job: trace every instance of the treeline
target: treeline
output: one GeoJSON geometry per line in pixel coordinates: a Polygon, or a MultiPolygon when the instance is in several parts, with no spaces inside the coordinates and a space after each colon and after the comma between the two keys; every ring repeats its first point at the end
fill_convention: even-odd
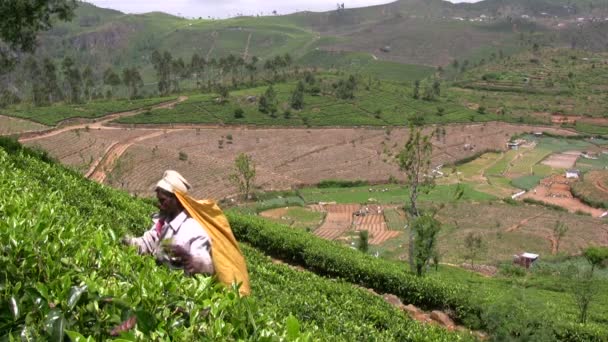
{"type": "Polygon", "coordinates": [[[102,98],[111,99],[122,88],[131,99],[140,97],[143,80],[138,68],[134,67],[121,69],[118,73],[112,67],[108,68],[102,73],[98,73],[89,65],[84,67],[78,66],[71,57],[65,57],[58,65],[50,58],[37,59],[33,56],[28,56],[17,71],[21,82],[14,82],[20,85],[20,89],[14,86],[14,91],[5,90],[0,95],[0,107],[25,101],[29,101],[36,106],[46,106],[58,102],[64,102],[72,104],[83,103],[102,98]]]}
{"type": "Polygon", "coordinates": [[[295,73],[299,73],[299,66],[295,65],[291,56],[287,53],[283,55],[277,55],[262,62],[256,55],[249,58],[238,57],[232,54],[225,57],[207,59],[195,53],[191,57],[188,63],[181,57],[174,58],[169,51],[160,52],[156,50],[152,54],[151,59],[158,81],[158,92],[162,95],[181,91],[180,83],[184,80],[191,80],[199,90],[207,92],[212,91],[225,92],[224,88],[237,88],[244,85],[254,85],[260,81],[271,82],[280,81],[295,73]]]}
{"type": "MultiPolygon", "coordinates": [[[[36,106],[45,106],[56,102],[83,103],[98,99],[110,99],[120,97],[138,98],[143,96],[143,78],[138,67],[131,67],[120,69],[109,67],[102,71],[96,69],[89,65],[82,66],[69,56],[58,63],[49,57],[39,58],[32,55],[25,59],[7,82],[10,86],[0,90],[0,107],[27,101],[36,106]]],[[[295,65],[292,58],[288,53],[275,56],[264,61],[255,56],[248,58],[238,57],[232,54],[219,58],[206,59],[197,54],[193,54],[188,63],[181,57],[174,58],[169,51],[160,52],[155,50],[152,54],[150,60],[156,74],[158,94],[162,96],[182,91],[182,81],[189,81],[189,88],[193,87],[204,92],[216,91],[220,93],[243,86],[253,85],[259,82],[278,82],[300,72],[299,66],[295,65]]]]}

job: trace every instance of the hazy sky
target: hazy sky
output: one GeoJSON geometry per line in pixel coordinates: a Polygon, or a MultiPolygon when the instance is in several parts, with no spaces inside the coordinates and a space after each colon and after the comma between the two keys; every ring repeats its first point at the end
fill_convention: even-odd
{"type": "MultiPolygon", "coordinates": [[[[233,16],[239,13],[247,15],[263,13],[268,14],[275,10],[280,14],[285,14],[303,10],[316,11],[325,11],[335,9],[338,2],[344,3],[346,8],[362,7],[392,2],[384,0],[342,0],[338,1],[318,0],[224,0],[85,0],[100,7],[116,9],[128,13],[142,13],[156,11],[160,11],[186,17],[224,17],[233,16]]],[[[449,0],[453,2],[475,2],[480,0],[449,0]]]]}

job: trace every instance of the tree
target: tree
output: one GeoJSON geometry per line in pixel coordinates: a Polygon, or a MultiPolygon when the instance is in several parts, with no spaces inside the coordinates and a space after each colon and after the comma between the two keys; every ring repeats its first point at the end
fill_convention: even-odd
{"type": "Polygon", "coordinates": [[[434,80],[433,84],[432,85],[433,92],[435,96],[439,97],[441,94],[441,84],[439,80],[434,80]]]}
{"type": "Polygon", "coordinates": [[[252,158],[248,155],[244,153],[240,153],[235,159],[234,170],[235,172],[229,176],[230,181],[234,183],[239,189],[239,190],[243,195],[245,199],[249,199],[250,195],[250,191],[255,179],[256,173],[256,169],[255,164],[252,158]]]}
{"type": "Polygon", "coordinates": [[[414,84],[412,96],[414,99],[418,99],[419,98],[420,86],[420,81],[415,79],[414,84]]]}
{"type": "Polygon", "coordinates": [[[131,68],[125,68],[123,71],[123,76],[122,78],[125,85],[129,90],[129,95],[130,99],[135,99],[138,95],[139,87],[143,86],[143,81],[139,72],[135,66],[131,68]]]}
{"type": "Polygon", "coordinates": [[[573,264],[570,268],[568,274],[572,282],[572,294],[579,309],[579,322],[583,324],[587,322],[589,308],[598,292],[597,285],[594,278],[594,272],[595,268],[603,268],[607,266],[608,260],[608,247],[589,247],[583,251],[583,256],[589,263],[591,267],[589,268],[580,267],[573,264]]]}
{"type": "Polygon", "coordinates": [[[415,247],[413,252],[414,256],[415,271],[418,276],[423,276],[431,260],[438,261],[437,242],[437,236],[441,228],[440,222],[432,214],[428,212],[414,218],[411,222],[410,227],[410,231],[414,232],[415,237],[414,242],[415,247]]]}
{"type": "Polygon", "coordinates": [[[121,80],[118,74],[115,73],[111,67],[108,67],[104,72],[103,77],[103,81],[104,85],[109,86],[110,88],[107,93],[109,99],[110,98],[114,92],[114,88],[120,85],[121,84],[121,80]]]}
{"type": "Polygon", "coordinates": [[[591,266],[592,275],[596,267],[601,268],[606,268],[608,261],[608,247],[588,247],[583,253],[583,255],[588,262],[591,266]]]}
{"type": "Polygon", "coordinates": [[[555,242],[555,247],[554,254],[560,253],[559,252],[559,250],[561,238],[563,238],[567,232],[568,231],[568,227],[564,222],[560,221],[556,221],[556,223],[553,229],[553,239],[555,242]]]}
{"type": "Polygon", "coordinates": [[[226,103],[229,97],[229,88],[223,85],[219,85],[217,88],[217,91],[220,96],[220,101],[222,104],[226,103]]]}
{"type": "Polygon", "coordinates": [[[36,59],[31,56],[28,57],[24,63],[24,69],[26,78],[31,85],[31,99],[32,103],[36,106],[40,106],[46,104],[48,98],[45,97],[44,90],[45,92],[44,85],[41,79],[42,75],[36,59]]]}
{"type": "MultiPolygon", "coordinates": [[[[428,192],[434,185],[434,179],[430,174],[432,150],[432,142],[431,144],[432,135],[424,135],[421,128],[416,128],[412,125],[410,128],[410,133],[407,141],[404,147],[398,155],[398,163],[400,168],[406,175],[409,186],[409,205],[406,209],[410,215],[410,217],[414,220],[421,216],[417,203],[419,194],[428,192]]],[[[415,246],[414,242],[416,233],[415,231],[416,225],[411,225],[409,236],[409,260],[410,268],[414,271],[414,266],[415,246]]]]}
{"type": "Polygon", "coordinates": [[[304,85],[302,81],[299,81],[297,85],[292,94],[291,101],[291,107],[294,109],[298,110],[303,108],[304,102],[304,85]]]}
{"type": "Polygon", "coordinates": [[[57,76],[56,67],[53,61],[49,58],[45,58],[42,63],[42,82],[44,86],[44,91],[48,99],[47,103],[52,103],[56,101],[61,99],[63,96],[60,89],[58,85],[58,80],[57,76]]]}
{"type": "Polygon", "coordinates": [[[84,90],[83,92],[85,97],[90,101],[92,97],[94,91],[95,83],[95,77],[93,73],[91,66],[87,66],[84,70],[82,75],[84,90]]]}
{"type": "Polygon", "coordinates": [[[259,108],[260,112],[265,113],[269,113],[274,116],[277,111],[277,104],[276,93],[271,83],[267,88],[264,94],[260,97],[259,104],[259,108]]]}
{"type": "Polygon", "coordinates": [[[474,264],[474,260],[478,254],[483,248],[483,239],[481,235],[471,232],[465,237],[465,248],[467,249],[465,257],[470,260],[471,266],[472,268],[474,264]]]}
{"type": "Polygon", "coordinates": [[[170,92],[171,88],[171,82],[172,56],[170,53],[166,51],[162,54],[156,50],[152,52],[151,61],[156,72],[158,77],[158,88],[160,95],[166,95],[170,92]]]}
{"type": "Polygon", "coordinates": [[[367,253],[369,248],[369,232],[366,230],[362,230],[360,231],[359,232],[359,241],[358,246],[357,246],[359,250],[365,253],[367,253]]]}
{"type": "Polygon", "coordinates": [[[16,51],[32,52],[35,48],[37,35],[39,31],[48,30],[56,20],[67,21],[72,19],[77,3],[75,0],[52,0],[40,1],[4,0],[0,2],[0,41],[7,45],[0,44],[0,73],[10,70],[17,55],[16,51]]]}
{"type": "Polygon", "coordinates": [[[172,78],[171,82],[173,86],[173,92],[179,92],[180,88],[179,83],[181,79],[187,77],[188,72],[188,68],[187,68],[185,63],[181,57],[171,61],[171,70],[170,75],[171,73],[172,78]]]}
{"type": "Polygon", "coordinates": [[[590,305],[597,293],[596,285],[593,278],[593,274],[592,270],[582,268],[572,265],[569,271],[569,275],[572,282],[571,294],[573,297],[579,310],[579,323],[585,324],[587,320],[590,305]]]}
{"type": "Polygon", "coordinates": [[[65,57],[62,62],[62,72],[64,76],[65,81],[67,84],[67,89],[69,93],[69,101],[72,103],[76,103],[80,102],[80,95],[82,83],[82,79],[80,71],[75,65],[74,61],[69,57],[65,57]]]}

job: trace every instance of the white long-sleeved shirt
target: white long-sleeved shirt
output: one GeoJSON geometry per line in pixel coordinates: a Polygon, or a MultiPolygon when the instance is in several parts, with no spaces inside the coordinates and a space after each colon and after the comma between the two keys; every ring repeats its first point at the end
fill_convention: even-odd
{"type": "Polygon", "coordinates": [[[183,266],[170,258],[166,251],[173,246],[180,246],[190,253],[199,267],[195,273],[201,273],[214,274],[214,268],[212,258],[212,251],[211,240],[205,229],[194,219],[188,216],[187,212],[183,211],[170,222],[165,222],[160,231],[160,236],[157,231],[156,226],[160,218],[157,214],[153,218],[154,222],[151,229],[145,232],[143,236],[136,238],[132,238],[128,241],[130,245],[137,246],[140,254],[153,254],[157,260],[174,268],[183,268],[183,266]]]}

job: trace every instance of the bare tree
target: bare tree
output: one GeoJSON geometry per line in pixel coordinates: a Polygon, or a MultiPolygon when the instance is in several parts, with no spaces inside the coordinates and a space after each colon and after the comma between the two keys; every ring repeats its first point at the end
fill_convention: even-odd
{"type": "Polygon", "coordinates": [[[567,232],[569,228],[568,227],[564,222],[558,220],[555,225],[553,229],[553,238],[556,244],[555,247],[555,254],[559,253],[560,242],[567,232]]]}
{"type": "Polygon", "coordinates": [[[239,191],[243,193],[245,199],[249,199],[251,189],[253,185],[255,179],[256,173],[255,164],[252,158],[248,155],[244,153],[240,153],[235,160],[234,169],[235,172],[229,176],[230,181],[234,183],[239,189],[239,191]]]}
{"type": "MultiPolygon", "coordinates": [[[[402,171],[406,174],[409,185],[409,208],[406,204],[406,209],[414,220],[421,216],[418,206],[418,198],[419,194],[428,192],[434,185],[434,179],[430,174],[432,150],[432,135],[423,135],[422,128],[410,126],[410,132],[409,137],[404,147],[398,157],[398,163],[402,171]]],[[[410,224],[409,241],[409,262],[411,270],[415,270],[415,241],[415,225],[410,224]]]]}
{"type": "Polygon", "coordinates": [[[466,258],[470,260],[471,266],[472,268],[474,264],[474,260],[478,254],[482,251],[483,247],[483,239],[481,235],[471,232],[465,237],[465,246],[467,250],[466,258]]]}

